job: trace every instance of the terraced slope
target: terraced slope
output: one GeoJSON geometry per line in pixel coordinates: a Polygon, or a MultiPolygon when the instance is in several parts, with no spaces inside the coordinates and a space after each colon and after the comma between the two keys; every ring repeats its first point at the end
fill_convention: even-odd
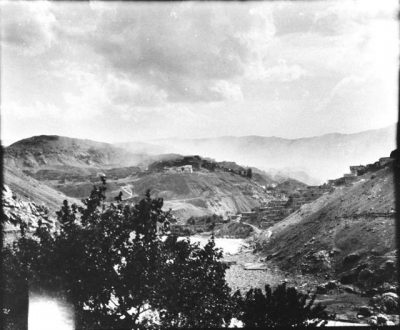
{"type": "Polygon", "coordinates": [[[205,170],[200,172],[176,174],[178,173],[151,173],[126,182],[137,195],[143,195],[148,188],[153,195],[164,199],[164,204],[166,209],[171,208],[179,220],[184,220],[192,216],[198,216],[215,214],[222,215],[233,214],[240,212],[248,211],[266,201],[264,190],[257,184],[253,181],[238,175],[222,171],[210,172],[205,170]]]}

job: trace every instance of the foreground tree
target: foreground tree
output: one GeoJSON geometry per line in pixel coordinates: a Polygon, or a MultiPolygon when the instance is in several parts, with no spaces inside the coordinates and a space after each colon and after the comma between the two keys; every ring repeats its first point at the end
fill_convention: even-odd
{"type": "Polygon", "coordinates": [[[148,192],[145,198],[136,205],[110,204],[105,203],[106,182],[99,187],[95,187],[89,198],[83,201],[84,206],[69,205],[66,200],[57,215],[61,230],[52,235],[45,226],[40,224],[33,237],[29,238],[24,235],[12,248],[6,249],[10,273],[8,286],[12,297],[13,288],[18,287],[13,279],[19,279],[19,283],[29,284],[31,290],[36,290],[55,292],[65,295],[75,308],[76,327],[81,328],[101,328],[105,329],[120,328],[140,328],[160,326],[172,326],[199,327],[222,326],[230,314],[230,290],[224,279],[226,267],[221,261],[222,254],[215,246],[213,239],[203,248],[186,240],[179,240],[173,236],[167,235],[170,215],[162,210],[163,201],[159,199],[152,199],[148,192]]]}

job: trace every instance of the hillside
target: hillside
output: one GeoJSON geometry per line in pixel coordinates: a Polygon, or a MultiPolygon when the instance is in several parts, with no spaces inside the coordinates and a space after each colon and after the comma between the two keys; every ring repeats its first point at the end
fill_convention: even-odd
{"type": "Polygon", "coordinates": [[[128,152],[122,148],[118,148],[110,144],[87,140],[58,136],[51,136],[41,135],[21,140],[5,148],[4,163],[9,166],[27,170],[34,173],[39,169],[63,168],[64,170],[71,168],[76,172],[80,172],[84,174],[89,173],[85,168],[120,167],[138,164],[147,157],[142,154],[135,154],[128,152]]]}
{"type": "Polygon", "coordinates": [[[153,141],[158,145],[163,147],[164,152],[174,152],[184,154],[200,154],[220,161],[228,159],[247,166],[254,166],[270,173],[272,170],[279,175],[289,176],[311,185],[320,184],[331,178],[338,177],[347,171],[348,166],[369,163],[388,153],[395,148],[395,125],[385,128],[352,134],[342,134],[336,133],[307,138],[293,139],[287,139],[276,137],[250,136],[238,137],[230,136],[214,138],[194,139],[166,139],[153,141]]]}
{"type": "Polygon", "coordinates": [[[165,209],[171,208],[176,216],[183,221],[192,216],[199,216],[215,214],[226,215],[250,210],[265,201],[265,193],[261,186],[274,182],[265,172],[253,168],[254,180],[247,179],[246,169],[233,162],[225,162],[217,163],[210,159],[204,159],[198,156],[183,156],[175,154],[148,155],[131,153],[106,143],[55,136],[37,136],[17,142],[5,149],[6,182],[15,191],[30,198],[35,202],[48,204],[52,208],[58,208],[66,196],[76,200],[86,198],[90,193],[94,184],[98,183],[100,174],[106,175],[108,188],[107,197],[110,202],[122,191],[124,200],[135,201],[144,195],[149,188],[154,196],[165,198],[165,209]],[[165,172],[165,168],[178,168],[186,164],[192,164],[195,173],[176,173],[172,171],[165,172]]]}
{"type": "Polygon", "coordinates": [[[277,185],[276,184],[275,190],[281,192],[286,192],[286,193],[295,191],[297,189],[303,189],[307,187],[307,185],[302,182],[299,181],[294,179],[286,179],[285,181],[281,182],[277,185]]]}
{"type": "Polygon", "coordinates": [[[344,186],[336,188],[334,192],[323,196],[302,208],[268,229],[269,233],[258,237],[258,251],[269,260],[283,269],[301,273],[326,274],[335,278],[341,278],[344,283],[350,283],[365,284],[365,281],[393,281],[395,277],[394,266],[396,250],[395,238],[394,195],[393,174],[390,166],[375,172],[370,172],[360,176],[358,181],[349,187],[344,186]]]}
{"type": "Polygon", "coordinates": [[[253,207],[259,206],[262,202],[266,200],[263,189],[250,180],[238,175],[221,171],[212,172],[204,171],[187,174],[153,174],[138,180],[133,183],[135,190],[141,193],[148,188],[158,196],[164,198],[165,202],[165,207],[172,208],[179,218],[183,219],[189,217],[190,213],[198,213],[192,215],[202,215],[214,213],[220,215],[235,214],[238,212],[250,211],[253,207]]]}
{"type": "Polygon", "coordinates": [[[4,165],[3,172],[4,183],[10,187],[13,192],[17,194],[21,200],[33,202],[39,205],[44,204],[53,214],[51,215],[55,216],[54,212],[59,210],[64,200],[68,200],[72,203],[79,203],[79,200],[75,198],[67,196],[61,192],[46,185],[14,168],[4,165]]]}
{"type": "MultiPolygon", "coordinates": [[[[129,176],[115,180],[111,179],[107,180],[107,197],[110,202],[121,190],[123,200],[130,200],[134,201],[144,196],[148,188],[154,197],[164,198],[164,209],[171,208],[178,220],[185,220],[192,216],[199,216],[215,214],[224,215],[250,210],[254,207],[258,206],[266,199],[264,191],[260,186],[253,181],[239,175],[223,171],[212,172],[205,170],[189,173],[148,172],[144,173],[133,173],[129,176]]],[[[87,181],[62,184],[50,181],[54,188],[59,190],[71,197],[82,198],[88,195],[92,189],[93,183],[87,181]]]]}

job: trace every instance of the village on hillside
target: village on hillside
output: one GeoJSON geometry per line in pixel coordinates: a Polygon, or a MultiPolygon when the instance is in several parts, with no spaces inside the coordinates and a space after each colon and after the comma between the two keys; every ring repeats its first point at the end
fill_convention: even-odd
{"type": "MultiPolygon", "coordinates": [[[[293,190],[276,188],[276,184],[268,186],[263,186],[266,195],[269,201],[249,211],[219,217],[214,224],[216,226],[232,222],[252,225],[264,230],[269,228],[275,223],[280,221],[301,208],[304,205],[314,201],[323,195],[332,192],[336,188],[343,186],[351,186],[361,179],[359,177],[367,173],[372,173],[386,167],[391,166],[394,160],[396,150],[393,150],[389,157],[383,157],[374,163],[363,165],[353,165],[349,167],[350,172],[337,179],[328,180],[328,182],[318,186],[307,186],[303,188],[296,188],[293,190]]],[[[193,164],[186,163],[196,160],[195,170],[199,170],[202,166],[201,159],[198,155],[193,157],[186,157],[182,160],[183,164],[176,166],[163,168],[164,172],[185,173],[193,173],[193,164]]],[[[175,224],[171,226],[171,231],[178,233],[186,232],[193,233],[206,231],[210,228],[208,224],[175,224]]],[[[248,172],[245,168],[233,169],[235,168],[217,166],[226,171],[246,176],[248,172]]],[[[212,163],[208,161],[206,164],[212,163]]]]}

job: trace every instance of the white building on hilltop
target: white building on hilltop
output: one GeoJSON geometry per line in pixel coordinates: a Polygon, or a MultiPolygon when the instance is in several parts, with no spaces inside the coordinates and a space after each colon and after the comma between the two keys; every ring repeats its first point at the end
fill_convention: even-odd
{"type": "Polygon", "coordinates": [[[192,165],[181,165],[183,166],[169,167],[164,167],[164,171],[170,173],[193,173],[193,169],[192,165]]]}

